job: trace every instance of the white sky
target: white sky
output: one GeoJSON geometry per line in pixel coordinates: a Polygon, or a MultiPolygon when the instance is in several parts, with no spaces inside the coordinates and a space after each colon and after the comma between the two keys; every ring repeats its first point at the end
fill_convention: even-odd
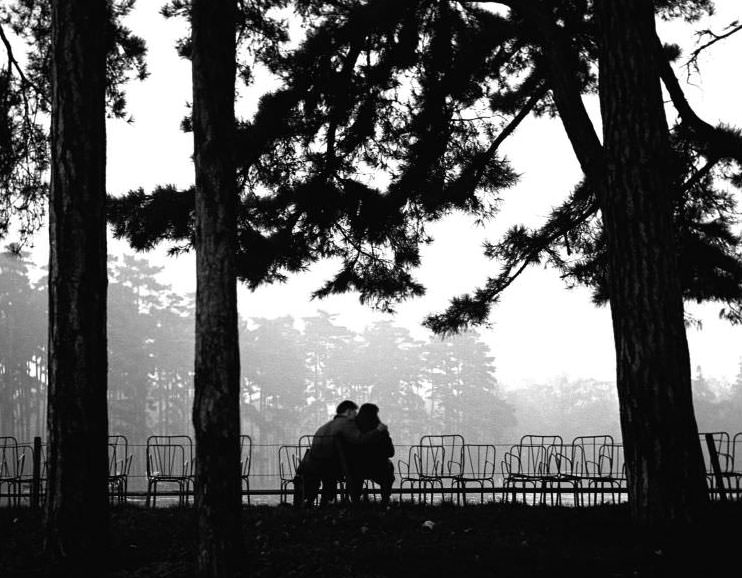
{"type": "MultiPolygon", "coordinates": [[[[520,222],[536,226],[546,217],[551,207],[560,203],[581,175],[559,120],[529,118],[503,148],[522,178],[518,186],[507,192],[500,216],[485,228],[476,228],[467,217],[455,215],[431,228],[437,242],[425,249],[419,276],[429,290],[425,297],[399,306],[396,321],[422,336],[421,321],[426,313],[441,311],[450,297],[472,290],[497,268],[480,254],[484,239],[495,240],[508,226],[520,222]]],[[[612,380],[616,373],[609,309],[591,306],[589,291],[582,289],[567,291],[553,270],[532,269],[510,288],[491,317],[492,327],[481,331],[494,352],[498,380],[507,388],[564,375],[612,380]]],[[[157,13],[161,2],[140,0],[127,26],[147,40],[150,78],[127,87],[129,106],[135,123],[108,122],[108,189],[116,195],[140,186],[147,190],[159,184],[173,183],[184,188],[193,182],[192,137],[178,130],[190,97],[190,64],[176,57],[174,41],[183,34],[183,23],[165,20],[157,13]]],[[[293,276],[287,284],[265,287],[251,293],[242,286],[239,291],[239,310],[244,317],[307,316],[319,309],[339,314],[337,322],[356,328],[382,316],[359,304],[356,295],[335,296],[320,302],[308,300],[311,290],[319,286],[332,270],[331,264],[321,263],[306,274],[293,276]]],[[[742,126],[740,88],[732,72],[742,51],[742,34],[718,44],[702,60],[702,75],[694,77],[686,93],[699,114],[707,121],[742,126]]],[[[742,330],[718,320],[716,306],[693,306],[689,309],[703,321],[703,330],[688,329],[692,364],[702,366],[705,376],[734,380],[742,352],[742,330]]],[[[693,29],[708,25],[718,30],[739,16],[739,0],[717,0],[717,15],[711,20],[690,28],[685,25],[661,25],[661,38],[691,47],[693,29]]],[[[148,254],[147,258],[166,267],[163,279],[184,292],[195,290],[195,258],[191,255],[166,258],[164,248],[148,254]]],[[[45,235],[36,244],[34,258],[43,263],[47,254],[45,235]]],[[[126,251],[125,244],[110,239],[109,253],[126,251]]],[[[244,99],[252,101],[267,88],[258,84],[244,99]]],[[[594,114],[597,110],[597,102],[587,103],[594,114]]]]}

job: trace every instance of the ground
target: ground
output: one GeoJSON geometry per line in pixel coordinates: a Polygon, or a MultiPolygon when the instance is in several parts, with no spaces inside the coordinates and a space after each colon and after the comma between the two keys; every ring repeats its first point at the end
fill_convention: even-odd
{"type": "MultiPolygon", "coordinates": [[[[494,504],[468,507],[395,505],[385,510],[375,505],[353,510],[340,507],[302,511],[286,506],[258,506],[244,509],[244,576],[261,577],[280,576],[366,578],[388,576],[423,577],[495,576],[499,577],[584,576],[719,576],[727,556],[731,560],[736,552],[735,536],[742,520],[742,504],[715,505],[701,533],[682,545],[667,535],[645,535],[631,527],[626,506],[606,506],[595,508],[548,508],[494,504]]],[[[160,508],[155,510],[132,506],[112,508],[112,554],[109,558],[111,577],[192,577],[195,557],[195,512],[189,508],[160,508]]],[[[41,514],[27,509],[12,510],[5,508],[0,509],[0,575],[5,578],[41,576],[41,514]]]]}

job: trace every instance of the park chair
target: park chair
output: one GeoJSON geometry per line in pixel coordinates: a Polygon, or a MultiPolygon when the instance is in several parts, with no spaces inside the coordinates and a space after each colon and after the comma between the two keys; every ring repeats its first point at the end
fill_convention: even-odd
{"type": "Polygon", "coordinates": [[[584,458],[582,446],[577,446],[558,444],[546,445],[546,467],[543,473],[542,487],[551,504],[562,505],[562,495],[565,489],[571,490],[573,497],[573,504],[580,505],[580,493],[581,479],[580,474],[584,458]]]}
{"type": "Polygon", "coordinates": [[[243,489],[243,493],[247,494],[247,500],[248,506],[251,502],[249,479],[252,459],[252,438],[248,435],[245,434],[240,436],[240,452],[241,474],[241,482],[243,489]]]}
{"type": "Polygon", "coordinates": [[[496,447],[491,444],[463,444],[462,472],[453,480],[457,491],[457,505],[461,502],[463,496],[463,505],[467,503],[466,489],[468,484],[477,484],[480,488],[480,503],[484,503],[484,492],[486,484],[491,486],[493,502],[495,487],[494,477],[496,466],[496,447]]]}
{"type": "Polygon", "coordinates": [[[742,499],[740,491],[742,483],[742,432],[737,432],[732,439],[731,445],[732,459],[732,465],[730,479],[730,486],[733,482],[733,488],[734,492],[730,492],[731,498],[738,500],[742,499]]]}
{"type": "MultiPolygon", "coordinates": [[[[456,479],[463,473],[465,465],[463,448],[465,444],[464,438],[459,434],[430,434],[421,436],[420,441],[420,446],[423,447],[443,448],[443,454],[437,481],[434,483],[442,486],[447,485],[453,489],[456,483],[456,479]]],[[[438,458],[438,452],[434,450],[433,454],[438,458]]]]}
{"type": "Polygon", "coordinates": [[[157,494],[157,488],[159,484],[175,484],[178,488],[179,505],[187,504],[189,500],[189,489],[194,483],[194,473],[193,445],[190,437],[183,435],[168,436],[160,435],[154,435],[147,438],[146,447],[147,486],[146,505],[155,506],[157,494]]]}
{"type": "Polygon", "coordinates": [[[572,473],[578,483],[581,491],[576,498],[575,505],[585,505],[584,495],[588,494],[588,503],[590,503],[590,495],[586,490],[595,489],[591,482],[600,479],[601,475],[600,461],[601,457],[601,448],[607,444],[611,446],[615,445],[614,438],[606,433],[601,435],[578,436],[573,439],[571,445],[565,448],[568,453],[573,465],[572,473]]]}
{"type": "Polygon", "coordinates": [[[287,503],[289,492],[289,485],[296,493],[297,489],[295,487],[297,474],[297,470],[303,456],[306,447],[299,445],[281,445],[278,450],[278,457],[280,492],[279,499],[280,503],[287,503]]]}
{"type": "Polygon", "coordinates": [[[441,477],[444,479],[454,479],[462,474],[464,470],[464,449],[465,441],[462,435],[456,434],[442,434],[438,435],[424,435],[420,437],[420,446],[439,446],[443,448],[446,458],[445,463],[442,464],[442,472],[441,477]]]}
{"type": "Polygon", "coordinates": [[[34,497],[34,478],[33,474],[34,460],[34,446],[29,444],[18,444],[19,464],[18,493],[20,497],[28,496],[30,505],[38,505],[45,499],[46,493],[47,469],[47,462],[44,449],[45,445],[40,445],[38,487],[38,494],[34,497]]]}
{"type": "Polygon", "coordinates": [[[432,496],[437,486],[443,496],[443,477],[445,465],[445,448],[441,445],[429,444],[411,446],[409,451],[408,462],[398,460],[398,469],[400,477],[400,490],[408,483],[412,491],[411,496],[414,503],[415,488],[419,501],[426,503],[429,490],[432,496]]]}
{"type": "Polygon", "coordinates": [[[7,497],[7,502],[9,506],[17,506],[20,501],[21,476],[23,468],[23,462],[25,455],[23,457],[19,454],[18,443],[15,437],[9,436],[4,436],[0,438],[0,502],[3,496],[7,497]],[[6,493],[2,493],[4,488],[6,493]]]}
{"type": "Polygon", "coordinates": [[[109,461],[108,485],[109,489],[109,499],[112,504],[115,501],[120,504],[125,504],[128,487],[128,477],[132,462],[133,456],[129,454],[128,441],[126,437],[122,435],[108,435],[109,461]]]}
{"type": "Polygon", "coordinates": [[[715,500],[726,499],[733,487],[738,486],[738,477],[734,471],[734,449],[730,435],[726,432],[716,431],[718,432],[699,432],[700,443],[703,456],[707,483],[710,499],[715,500]],[[719,471],[717,472],[714,466],[714,460],[717,460],[719,471]]]}
{"type": "Polygon", "coordinates": [[[420,477],[418,473],[416,465],[418,461],[418,453],[421,447],[417,445],[409,446],[407,462],[399,458],[397,462],[397,471],[400,478],[400,501],[402,498],[402,491],[406,485],[409,485],[411,492],[411,501],[415,502],[415,489],[417,489],[419,496],[420,486],[420,477]]]}
{"type": "Polygon", "coordinates": [[[512,446],[505,454],[501,462],[501,469],[503,477],[504,501],[508,502],[510,494],[513,502],[517,502],[518,489],[522,493],[524,503],[526,503],[528,490],[534,495],[534,502],[536,493],[540,492],[540,503],[545,504],[547,476],[549,460],[549,445],[520,443],[512,446]]]}
{"type": "Polygon", "coordinates": [[[622,444],[604,443],[598,449],[597,473],[588,480],[588,489],[594,491],[588,492],[588,504],[604,504],[608,495],[611,499],[611,503],[618,503],[621,492],[626,488],[627,482],[623,448],[622,444]]]}

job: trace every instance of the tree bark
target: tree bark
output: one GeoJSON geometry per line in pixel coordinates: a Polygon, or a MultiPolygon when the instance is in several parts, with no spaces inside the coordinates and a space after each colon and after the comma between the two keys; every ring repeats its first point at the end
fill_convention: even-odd
{"type": "Polygon", "coordinates": [[[672,208],[674,186],[670,166],[670,147],[660,85],[660,64],[657,57],[653,3],[642,0],[601,0],[596,4],[600,25],[600,100],[602,117],[605,172],[600,201],[608,245],[608,277],[617,365],[617,376],[625,456],[628,472],[630,505],[634,520],[645,526],[658,527],[695,522],[707,501],[703,465],[692,401],[689,356],[684,323],[683,304],[675,247],[672,208]]]}
{"type": "Polygon", "coordinates": [[[106,313],[107,296],[105,197],[106,190],[105,75],[107,15],[106,3],[98,0],[58,1],[52,2],[52,148],[50,214],[49,320],[48,483],[45,547],[55,573],[68,576],[103,575],[108,533],[107,464],[107,362],[106,313]]]}
{"type": "Polygon", "coordinates": [[[198,573],[205,577],[229,576],[236,572],[238,552],[241,544],[240,519],[241,503],[239,431],[239,363],[236,288],[236,223],[237,191],[233,147],[235,127],[234,105],[236,64],[235,55],[237,5],[235,0],[194,0],[192,4],[192,60],[194,144],[196,175],[196,240],[197,270],[195,392],[193,419],[196,438],[196,503],[198,510],[198,573]]]}

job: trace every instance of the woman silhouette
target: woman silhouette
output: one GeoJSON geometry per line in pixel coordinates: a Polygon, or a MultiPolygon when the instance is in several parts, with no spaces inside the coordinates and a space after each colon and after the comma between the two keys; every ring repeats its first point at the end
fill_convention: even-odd
{"type": "MultiPolygon", "coordinates": [[[[389,432],[385,431],[367,444],[353,448],[351,460],[351,471],[354,478],[351,491],[351,496],[354,502],[358,501],[364,480],[370,480],[379,484],[381,493],[381,502],[383,506],[389,503],[394,476],[394,468],[390,458],[394,456],[395,451],[389,432]]],[[[360,408],[356,417],[356,424],[362,433],[374,430],[380,422],[378,415],[379,409],[377,405],[370,403],[365,403],[360,408]]]]}

